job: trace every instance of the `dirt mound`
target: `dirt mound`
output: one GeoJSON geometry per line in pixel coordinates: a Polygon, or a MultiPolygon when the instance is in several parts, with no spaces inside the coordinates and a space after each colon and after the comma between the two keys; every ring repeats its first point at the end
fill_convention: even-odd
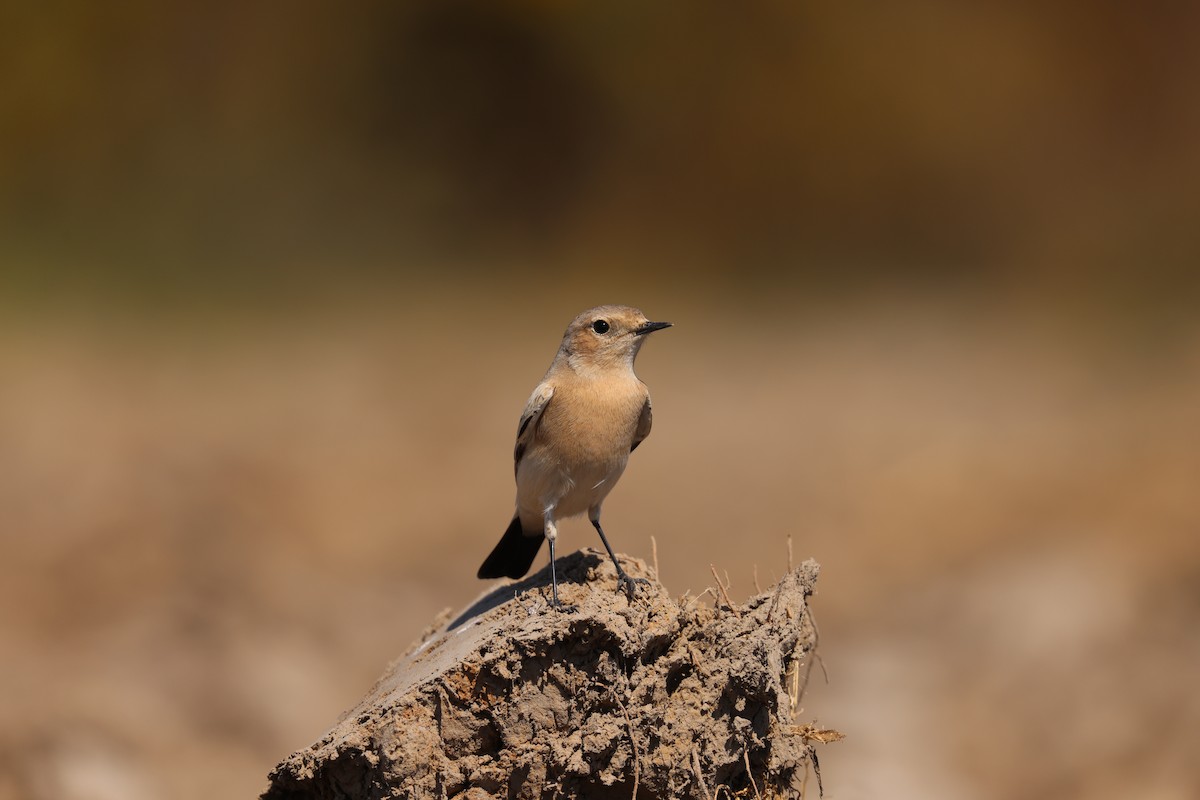
{"type": "MultiPolygon", "coordinates": [[[[799,688],[813,658],[816,635],[806,604],[819,570],[811,560],[785,575],[775,587],[737,607],[696,598],[673,601],[656,581],[644,586],[633,603],[617,590],[613,565],[597,551],[583,550],[559,560],[561,598],[575,610],[557,614],[546,605],[548,570],[488,593],[457,618],[440,623],[413,650],[395,662],[364,699],[316,744],[287,758],[271,774],[265,799],[439,797],[472,799],[562,797],[712,798],[723,786],[727,794],[743,796],[798,795],[816,758],[812,744],[830,733],[792,722],[799,688]]],[[[622,558],[630,575],[650,577],[651,571],[637,559],[622,558]]]]}

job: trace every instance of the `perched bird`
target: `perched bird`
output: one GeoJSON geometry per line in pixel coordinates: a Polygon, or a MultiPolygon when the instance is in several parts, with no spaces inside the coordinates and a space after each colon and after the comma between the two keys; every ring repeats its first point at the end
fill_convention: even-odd
{"type": "Polygon", "coordinates": [[[607,305],[585,310],[570,323],[548,372],[533,392],[519,421],[514,455],[517,492],[515,514],[506,532],[478,571],[478,578],[519,578],[527,573],[544,539],[549,543],[553,607],[560,608],[554,562],[558,520],[587,512],[615,566],[620,586],[632,600],[637,582],[623,571],[600,525],[601,505],[626,468],[629,455],[651,433],[652,415],[648,388],[634,374],[634,360],[648,334],[669,327],[671,323],[649,321],[640,310],[627,306],[607,305]]]}

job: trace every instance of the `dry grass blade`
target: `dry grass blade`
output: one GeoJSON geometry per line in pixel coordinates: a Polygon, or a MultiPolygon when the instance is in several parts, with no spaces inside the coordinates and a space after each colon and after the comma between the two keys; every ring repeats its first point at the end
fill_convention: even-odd
{"type": "Polygon", "coordinates": [[[726,588],[719,577],[714,565],[710,564],[710,568],[717,585],[717,587],[727,607],[731,609],[735,607],[730,598],[726,590],[726,588]]]}
{"type": "Polygon", "coordinates": [[[710,793],[704,780],[698,750],[693,746],[691,753],[691,764],[693,774],[704,797],[715,797],[710,793]]]}
{"type": "Polygon", "coordinates": [[[743,751],[743,757],[747,771],[747,775],[754,790],[755,796],[759,800],[761,800],[761,795],[760,793],[753,775],[748,755],[748,750],[744,746],[743,751]]]}
{"type": "Polygon", "coordinates": [[[638,792],[640,779],[640,754],[633,725],[626,706],[614,688],[611,693],[622,712],[627,725],[634,758],[633,771],[633,779],[632,800],[636,800],[638,792]]]}
{"type": "Polygon", "coordinates": [[[827,744],[839,741],[845,738],[845,734],[833,729],[824,729],[816,727],[815,723],[809,723],[799,726],[789,726],[783,729],[786,734],[801,736],[805,742],[817,742],[823,744],[827,744]]]}

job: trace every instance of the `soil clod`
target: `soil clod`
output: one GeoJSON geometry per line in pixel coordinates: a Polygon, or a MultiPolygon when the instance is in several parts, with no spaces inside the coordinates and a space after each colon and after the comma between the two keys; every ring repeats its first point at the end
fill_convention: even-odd
{"type": "Polygon", "coordinates": [[[488,798],[711,798],[710,790],[740,797],[799,796],[820,737],[795,735],[793,675],[815,656],[816,635],[807,606],[819,569],[811,560],[784,575],[778,585],[740,605],[727,604],[718,614],[708,604],[673,601],[641,560],[621,557],[636,584],[636,603],[626,596],[610,561],[600,553],[585,549],[557,561],[562,600],[576,607],[573,614],[529,614],[519,599],[549,582],[548,569],[519,582],[494,589],[391,666],[370,693],[317,743],[288,757],[272,772],[264,800],[409,797],[488,798]]]}

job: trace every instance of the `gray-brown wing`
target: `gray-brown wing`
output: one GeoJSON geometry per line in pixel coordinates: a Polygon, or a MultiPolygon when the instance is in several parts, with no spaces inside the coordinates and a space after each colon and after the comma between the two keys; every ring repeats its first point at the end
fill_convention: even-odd
{"type": "Polygon", "coordinates": [[[528,447],[535,434],[538,423],[542,414],[554,393],[553,387],[546,383],[542,383],[537,386],[529,399],[519,422],[514,452],[514,473],[528,447]]]}
{"type": "Polygon", "coordinates": [[[652,408],[649,396],[647,396],[639,417],[630,451],[633,452],[650,433],[652,425],[652,408]]]}

